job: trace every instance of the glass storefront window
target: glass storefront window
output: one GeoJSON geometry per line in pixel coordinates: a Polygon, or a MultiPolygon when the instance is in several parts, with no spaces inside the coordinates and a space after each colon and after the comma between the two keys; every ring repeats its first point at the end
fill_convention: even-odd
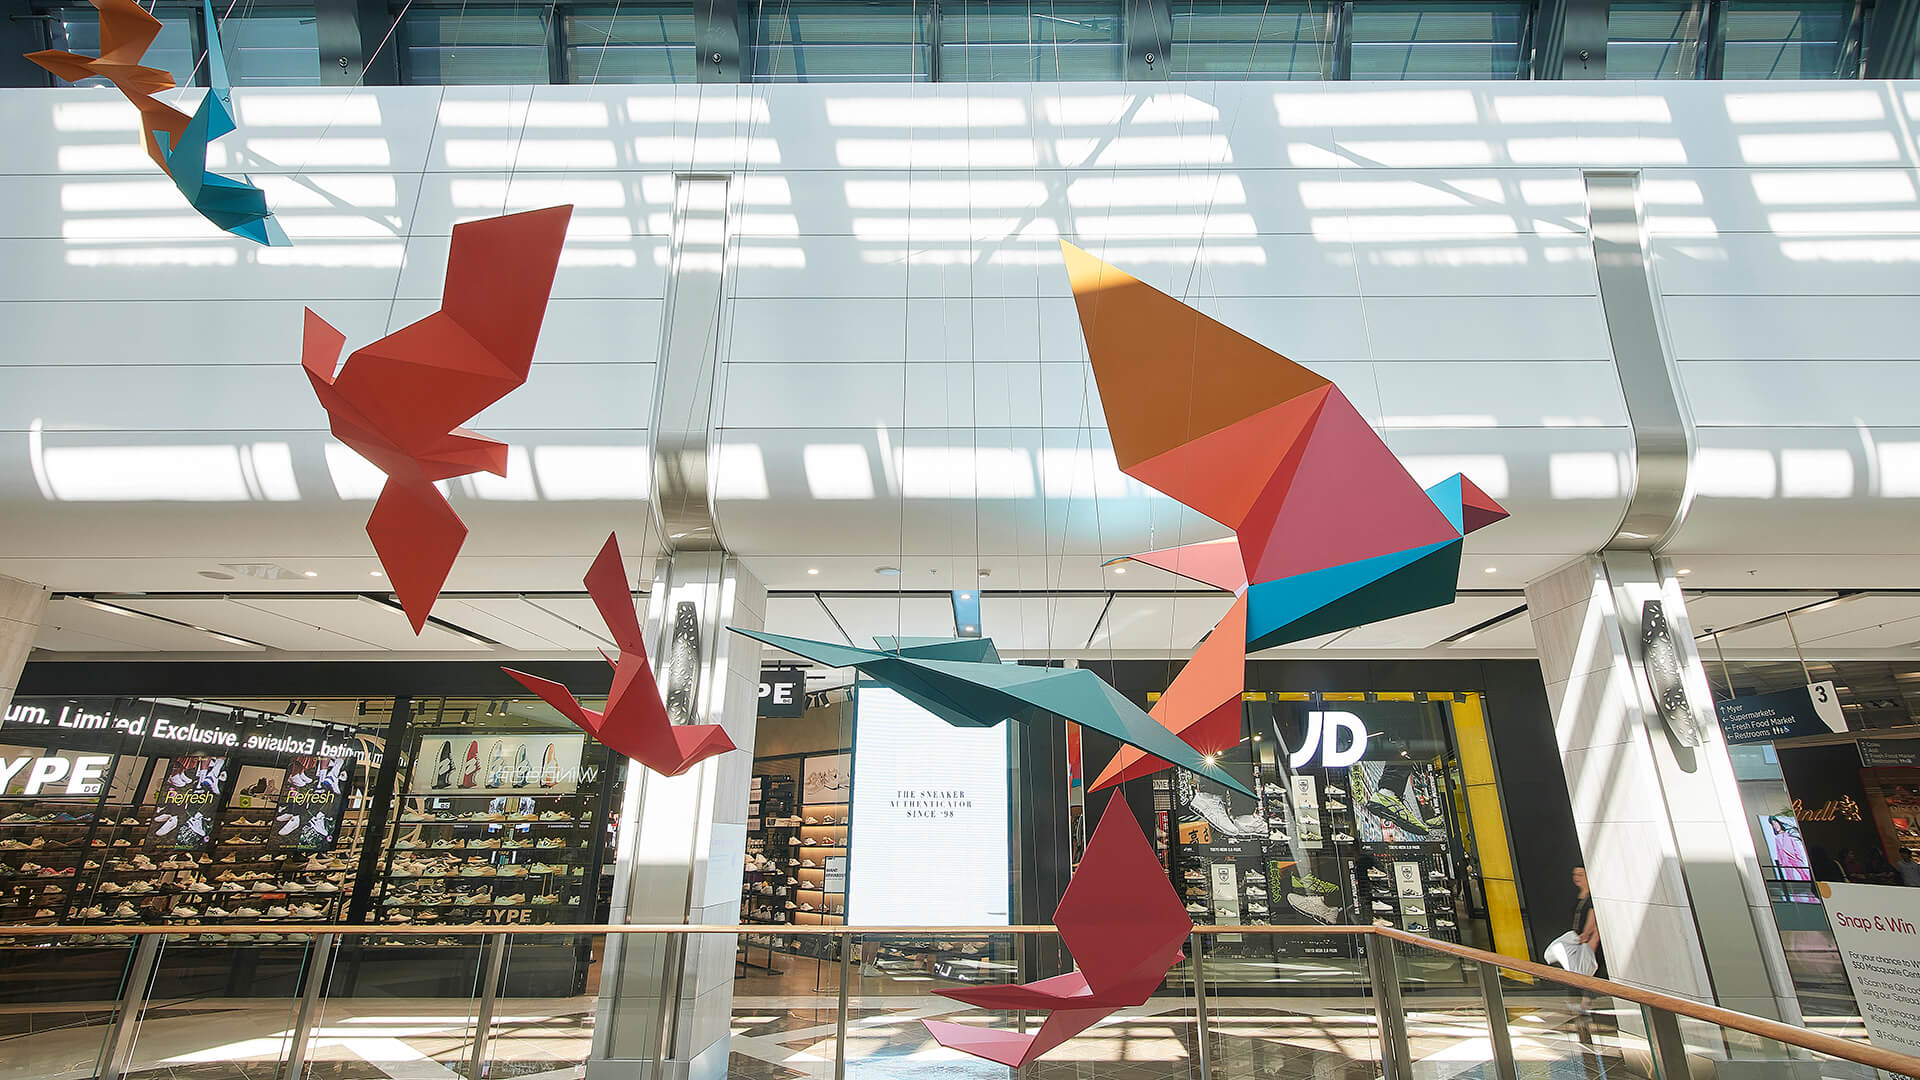
{"type": "Polygon", "coordinates": [[[652,4],[565,7],[562,26],[566,48],[567,81],[582,84],[695,82],[694,23],[692,9],[684,5],[652,4]]]}
{"type": "Polygon", "coordinates": [[[1178,77],[1202,79],[1319,80],[1333,77],[1336,12],[1331,5],[1254,3],[1238,0],[1209,3],[1191,0],[1172,5],[1171,75],[1178,77]]]}
{"type": "Polygon", "coordinates": [[[1733,1],[1725,9],[1725,41],[1722,77],[1728,79],[1829,79],[1854,77],[1857,59],[1846,46],[1853,31],[1854,5],[1845,3],[1778,3],[1733,1]]]}
{"type": "Polygon", "coordinates": [[[752,81],[764,82],[851,81],[922,81],[932,79],[927,35],[928,12],[909,0],[781,0],[777,3],[762,0],[753,7],[751,41],[752,81]]]}
{"type": "Polygon", "coordinates": [[[415,7],[406,13],[397,34],[402,44],[401,81],[411,84],[478,85],[538,84],[551,82],[548,37],[549,9],[534,7],[513,11],[415,7]]]}
{"type": "Polygon", "coordinates": [[[1683,3],[1618,0],[1609,7],[1606,73],[1609,79],[1689,79],[1699,77],[1700,42],[1707,9],[1705,0],[1683,3]]]}
{"type": "Polygon", "coordinates": [[[311,6],[238,9],[219,23],[230,78],[235,86],[316,86],[320,84],[317,19],[311,6]]]}
{"type": "Polygon", "coordinates": [[[1521,3],[1479,4],[1466,2],[1417,4],[1389,3],[1356,4],[1352,8],[1351,78],[1358,80],[1516,79],[1526,77],[1527,63],[1523,45],[1528,27],[1528,5],[1521,3]]]}
{"type": "Polygon", "coordinates": [[[1030,0],[1024,3],[981,0],[962,0],[940,5],[939,78],[944,81],[1039,81],[1120,79],[1125,55],[1120,0],[1030,0]]]}

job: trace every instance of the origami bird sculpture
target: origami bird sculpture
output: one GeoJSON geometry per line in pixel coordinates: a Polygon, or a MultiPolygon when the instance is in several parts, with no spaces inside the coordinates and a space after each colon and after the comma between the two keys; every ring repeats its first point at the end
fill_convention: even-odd
{"type": "MultiPolygon", "coordinates": [[[[1120,470],[1234,531],[1234,537],[1141,554],[1130,558],[1232,593],[1236,601],[1154,708],[1154,718],[1200,749],[1223,749],[1238,742],[1246,653],[1452,603],[1455,596],[1463,536],[1508,516],[1496,502],[1459,473],[1424,491],[1334,383],[1092,256],[1063,242],[1071,286],[1120,470]]],[[[1125,746],[1093,785],[1096,789],[1167,766],[1125,746]]]]}
{"type": "Polygon", "coordinates": [[[874,650],[734,628],[730,630],[832,668],[852,667],[956,726],[992,726],[1009,719],[1025,723],[1055,716],[1097,731],[1250,796],[1252,791],[1140,709],[1091,670],[1002,664],[991,638],[946,639],[878,638],[874,650]]]}
{"type": "Polygon", "coordinates": [[[585,577],[583,582],[620,650],[613,661],[614,677],[604,712],[583,708],[563,684],[511,669],[501,669],[593,737],[619,753],[662,775],[677,776],[705,759],[737,748],[719,725],[673,725],[650,666],[639,621],[616,538],[611,534],[585,577]]]}
{"type": "Polygon", "coordinates": [[[169,72],[139,64],[163,25],[133,0],[90,0],[99,12],[102,53],[97,59],[55,49],[31,53],[25,57],[66,82],[99,76],[113,83],[139,111],[147,153],[173,181],[197,212],[224,230],[265,245],[282,246],[290,243],[267,207],[264,192],[249,183],[207,170],[208,144],[236,129],[232,114],[231,88],[210,0],[202,0],[210,89],[191,118],[154,97],[175,85],[169,72]]]}
{"type": "Polygon", "coordinates": [[[1123,798],[1113,797],[1108,804],[1055,913],[1054,923],[1078,966],[1074,972],[1025,984],[941,989],[937,994],[980,1007],[1003,1010],[1048,1010],[1048,1016],[1035,1033],[1023,1034],[928,1019],[922,1022],[939,1044],[1013,1068],[1023,1067],[1119,1009],[1144,1005],[1172,966],[1180,961],[1193,925],[1158,858],[1123,798]]]}
{"type": "Polygon", "coordinates": [[[507,445],[457,427],[525,382],[550,295],[572,207],[568,205],[460,224],[453,228],[441,310],[354,352],[335,377],[333,373],[346,337],[308,308],[301,361],[338,438],[382,470],[387,477],[366,530],[416,633],[421,630],[468,532],[434,483],[481,471],[506,475],[507,445]]]}

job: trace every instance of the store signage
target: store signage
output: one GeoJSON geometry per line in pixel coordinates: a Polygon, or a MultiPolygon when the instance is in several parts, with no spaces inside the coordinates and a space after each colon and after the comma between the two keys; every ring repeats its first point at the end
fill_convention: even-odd
{"type": "Polygon", "coordinates": [[[273,822],[273,840],[276,846],[287,850],[318,851],[331,849],[337,840],[349,779],[350,758],[302,755],[292,758],[287,767],[285,783],[273,822]]]}
{"type": "Polygon", "coordinates": [[[1743,696],[1717,702],[1715,707],[1725,742],[1729,744],[1767,743],[1778,739],[1846,731],[1846,723],[1832,681],[1823,681],[1779,692],[1743,696]]]}
{"type": "Polygon", "coordinates": [[[114,759],[109,755],[87,755],[62,752],[51,756],[27,755],[0,758],[0,797],[45,797],[57,795],[76,796],[97,795],[114,759]]]}
{"type": "Polygon", "coordinates": [[[1843,959],[1872,1046],[1909,1055],[1920,1055],[1920,981],[1911,974],[1920,968],[1920,891],[1909,887],[1821,882],[1817,886],[1826,908],[1834,939],[1843,959]]]}
{"type": "Polygon", "coordinates": [[[1920,739],[1859,739],[1856,744],[1862,767],[1920,767],[1920,739]]]}
{"type": "Polygon", "coordinates": [[[15,702],[8,707],[1,730],[15,736],[35,731],[66,734],[126,736],[152,742],[243,753],[365,757],[377,765],[379,754],[364,752],[358,739],[347,732],[322,726],[267,719],[256,714],[227,713],[148,701],[136,712],[94,705],[84,700],[42,699],[15,702]]]}
{"type": "Polygon", "coordinates": [[[409,795],[497,794],[557,794],[571,792],[597,775],[597,766],[582,764],[584,735],[545,735],[476,733],[467,735],[423,738],[414,760],[408,791],[409,795]]]}
{"type": "Polygon", "coordinates": [[[862,685],[856,690],[847,921],[857,925],[1007,925],[1010,911],[1010,860],[1007,726],[960,727],[949,724],[889,688],[862,685]]]}
{"type": "Polygon", "coordinates": [[[1313,763],[1317,753],[1320,766],[1327,768],[1345,768],[1361,760],[1370,734],[1359,717],[1354,713],[1342,711],[1332,712],[1308,711],[1307,716],[1307,730],[1298,749],[1289,751],[1289,764],[1296,770],[1313,763]]]}
{"type": "Polygon", "coordinates": [[[797,668],[765,669],[760,672],[758,695],[758,715],[765,717],[801,717],[805,710],[805,670],[797,668]]]}

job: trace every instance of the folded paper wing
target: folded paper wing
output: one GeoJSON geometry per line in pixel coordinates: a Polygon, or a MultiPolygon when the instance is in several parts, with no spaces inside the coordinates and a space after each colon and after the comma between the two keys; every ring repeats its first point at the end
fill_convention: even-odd
{"type": "Polygon", "coordinates": [[[308,309],[301,362],[337,437],[384,472],[387,478],[368,524],[368,534],[416,633],[422,629],[468,532],[435,483],[476,472],[507,473],[507,446],[458,426],[524,383],[547,306],[572,207],[563,206],[455,225],[440,310],[354,352],[335,376],[334,371],[345,337],[308,309]]]}
{"type": "Polygon", "coordinates": [[[168,71],[143,65],[140,61],[161,31],[162,23],[133,0],[90,0],[99,13],[101,52],[97,58],[54,49],[25,54],[26,58],[62,80],[72,82],[98,76],[111,82],[137,109],[147,154],[164,172],[169,167],[156,134],[163,134],[177,142],[191,121],[187,115],[157,100],[155,95],[176,86],[168,71]]]}
{"type": "Polygon", "coordinates": [[[593,737],[619,753],[665,776],[679,775],[706,758],[738,748],[719,725],[673,725],[648,660],[640,624],[615,536],[610,535],[583,581],[620,651],[614,662],[614,678],[604,712],[584,708],[562,683],[506,668],[502,670],[593,737]]]}
{"type": "Polygon", "coordinates": [[[1026,984],[938,990],[940,995],[980,1007],[1005,1010],[1051,1010],[1047,1019],[1033,1035],[998,1031],[943,1021],[922,1021],[939,1044],[1017,1068],[1027,1064],[1119,1009],[1145,1004],[1172,966],[1182,958],[1182,947],[1194,926],[1125,800],[1111,799],[1053,919],[1079,970],[1026,984]]]}
{"type": "Polygon", "coordinates": [[[730,627],[736,633],[831,667],[853,667],[955,726],[992,726],[1006,720],[1028,723],[1056,716],[1105,734],[1156,757],[1249,795],[1252,791],[1225,770],[1204,760],[1203,756],[1090,670],[1000,664],[989,638],[901,642],[896,650],[871,650],[730,627]]]}
{"type": "MultiPolygon", "coordinates": [[[[1154,718],[1203,751],[1237,736],[1245,654],[1453,602],[1464,535],[1507,516],[1505,510],[1461,475],[1424,491],[1335,384],[1072,245],[1061,244],[1117,460],[1122,471],[1234,530],[1230,538],[1133,556],[1136,560],[1232,593],[1238,601],[1154,709],[1154,718]]],[[[1124,747],[1091,786],[1096,789],[1155,771],[1165,764],[1124,747]]]]}

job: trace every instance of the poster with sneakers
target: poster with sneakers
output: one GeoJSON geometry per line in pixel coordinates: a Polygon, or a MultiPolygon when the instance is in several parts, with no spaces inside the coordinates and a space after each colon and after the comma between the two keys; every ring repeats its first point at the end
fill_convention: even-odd
{"type": "Polygon", "coordinates": [[[226,777],[227,758],[223,757],[189,756],[170,759],[163,779],[156,793],[156,808],[150,824],[149,842],[156,847],[178,850],[196,850],[205,846],[210,840],[226,777]]]}
{"type": "Polygon", "coordinates": [[[1349,769],[1354,816],[1362,843],[1410,843],[1445,842],[1447,825],[1440,810],[1439,779],[1434,765],[1395,755],[1384,760],[1362,761],[1349,769]]]}
{"type": "Polygon", "coordinates": [[[802,779],[802,802],[807,804],[849,803],[851,786],[851,759],[849,754],[838,754],[809,757],[803,760],[802,779]]]}
{"type": "Polygon", "coordinates": [[[345,805],[349,758],[305,755],[292,758],[287,769],[285,788],[272,823],[271,844],[285,850],[316,851],[330,849],[337,840],[341,815],[345,805]]]}
{"type": "Polygon", "coordinates": [[[593,777],[581,775],[585,736],[577,734],[472,734],[422,738],[407,791],[411,795],[459,794],[464,788],[473,794],[502,795],[543,793],[563,794],[575,791],[582,781],[593,777]]]}

